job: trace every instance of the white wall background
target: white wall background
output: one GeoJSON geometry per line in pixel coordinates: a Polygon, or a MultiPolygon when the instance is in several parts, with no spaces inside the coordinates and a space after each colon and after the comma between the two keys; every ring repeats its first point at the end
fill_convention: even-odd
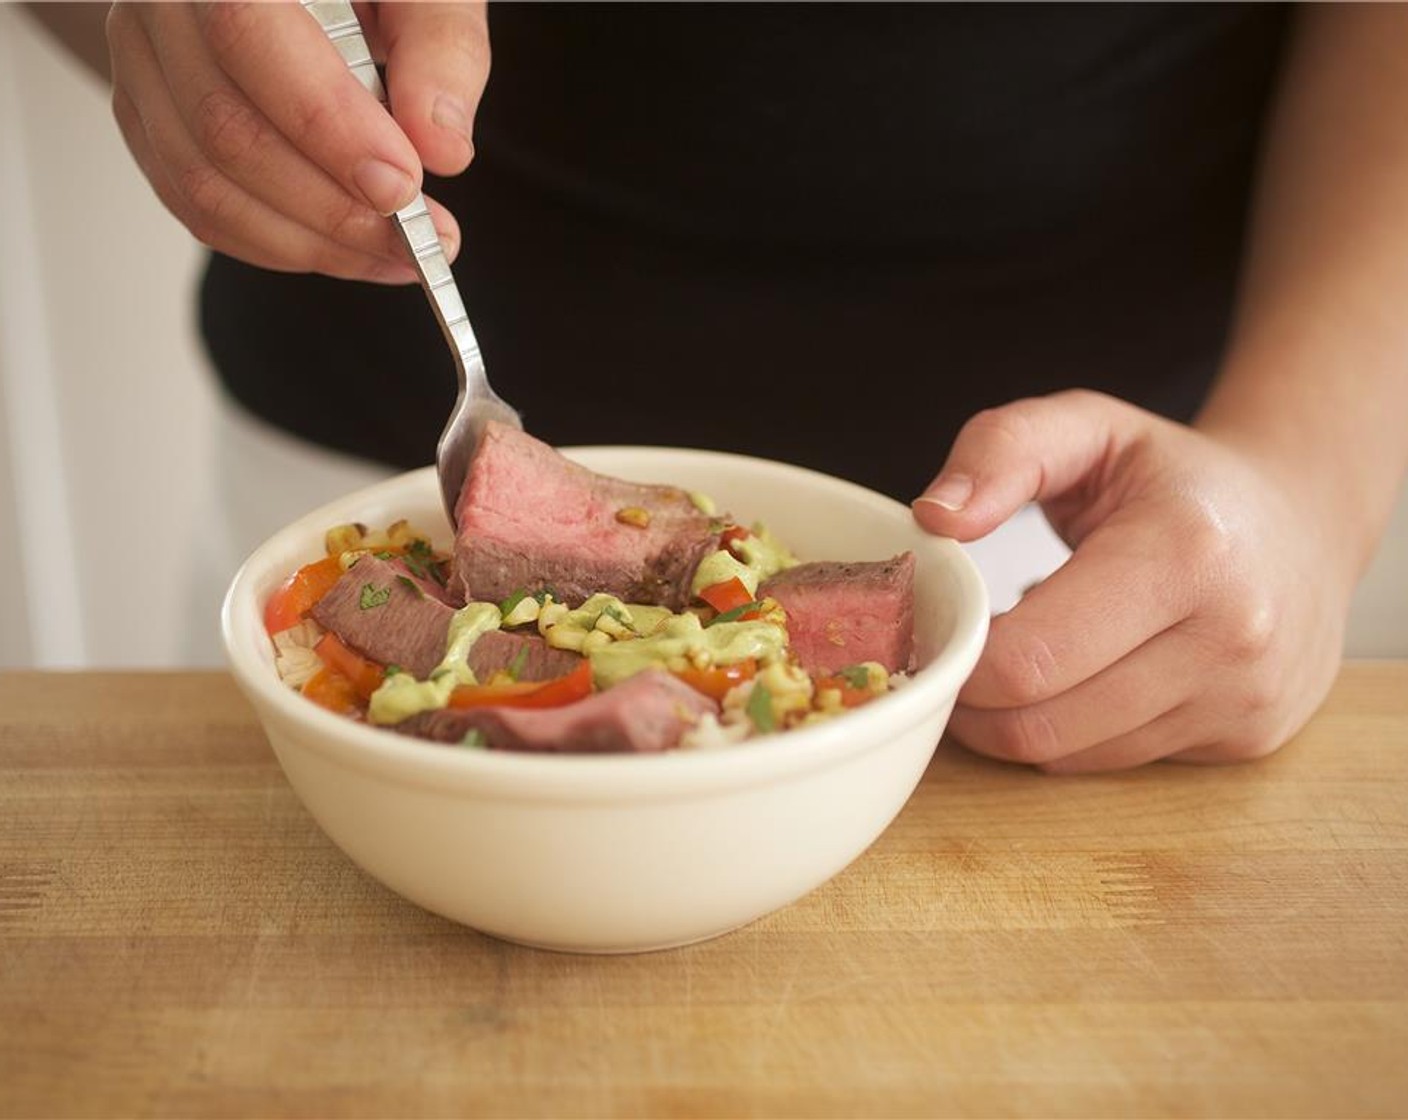
{"type": "Polygon", "coordinates": [[[174,663],[182,638],[179,585],[189,561],[191,524],[205,476],[214,401],[193,332],[192,299],[199,249],[159,206],[131,161],[110,116],[106,91],[20,9],[0,4],[0,511],[6,515],[0,586],[9,590],[0,609],[0,664],[155,666],[174,663]]]}
{"type": "MultiPolygon", "coordinates": [[[[234,424],[219,407],[194,331],[194,289],[201,251],[156,202],[125,150],[109,112],[106,92],[19,9],[0,3],[0,665],[147,667],[219,663],[214,613],[219,591],[239,555],[269,528],[370,475],[234,424]],[[210,510],[246,506],[242,535],[220,541],[210,510]]],[[[1389,540],[1356,599],[1349,649],[1356,656],[1408,656],[1408,504],[1401,500],[1389,540]]],[[[1037,517],[974,548],[1000,607],[1031,577],[1031,564],[1055,563],[1061,552],[1037,517]]]]}

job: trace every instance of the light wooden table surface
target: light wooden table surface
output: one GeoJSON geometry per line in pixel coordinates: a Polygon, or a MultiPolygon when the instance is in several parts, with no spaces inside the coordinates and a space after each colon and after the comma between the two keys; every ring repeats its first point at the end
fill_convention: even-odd
{"type": "Polygon", "coordinates": [[[843,875],[797,904],[738,932],[684,950],[611,958],[559,955],[501,944],[415,908],[362,875],[326,840],[292,795],[248,708],[225,674],[0,674],[0,1113],[9,1116],[434,1116],[1400,1116],[1408,1105],[1408,662],[1349,665],[1326,706],[1297,740],[1265,762],[1221,771],[1166,765],[1115,776],[1058,780],[942,747],[910,804],[878,843],[843,875]]]}

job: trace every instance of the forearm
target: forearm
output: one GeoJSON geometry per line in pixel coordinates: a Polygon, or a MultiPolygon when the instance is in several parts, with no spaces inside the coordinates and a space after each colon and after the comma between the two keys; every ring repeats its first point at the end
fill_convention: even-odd
{"type": "Polygon", "coordinates": [[[70,53],[106,84],[111,84],[110,62],[104,27],[110,4],[89,2],[32,2],[21,5],[33,18],[47,29],[70,53]]]}
{"type": "Polygon", "coordinates": [[[1203,430],[1246,448],[1284,474],[1311,516],[1333,519],[1335,531],[1345,534],[1348,571],[1356,577],[1374,551],[1408,463],[1408,128],[1408,4],[1302,7],[1265,150],[1236,322],[1223,372],[1196,424],[1203,430]]]}

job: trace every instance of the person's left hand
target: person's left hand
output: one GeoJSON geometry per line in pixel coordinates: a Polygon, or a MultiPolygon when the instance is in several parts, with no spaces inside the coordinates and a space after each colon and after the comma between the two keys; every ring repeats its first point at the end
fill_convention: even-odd
{"type": "Polygon", "coordinates": [[[948,728],[960,742],[982,754],[1062,772],[1119,769],[1169,757],[1202,763],[1255,759],[1276,750],[1307,720],[1326,695],[1339,664],[1348,603],[1357,574],[1349,550],[1308,500],[1315,464],[1284,464],[1093,392],[1077,390],[1026,400],[978,414],[962,430],[941,473],[912,507],[925,529],[966,542],[987,534],[1032,499],[1075,552],[1067,562],[992,623],[987,647],[960,696],[948,728]]]}

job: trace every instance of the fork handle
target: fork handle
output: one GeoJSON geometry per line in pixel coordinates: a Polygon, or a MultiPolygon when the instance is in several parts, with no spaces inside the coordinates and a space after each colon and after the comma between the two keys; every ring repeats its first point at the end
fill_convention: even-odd
{"type": "MultiPolygon", "coordinates": [[[[412,202],[392,215],[392,220],[410,254],[421,284],[443,333],[462,363],[460,373],[481,361],[480,349],[450,267],[422,194],[418,192],[412,202]]],[[[302,0],[303,6],[317,21],[359,81],[385,106],[389,107],[387,93],[350,0],[302,0]]]]}

